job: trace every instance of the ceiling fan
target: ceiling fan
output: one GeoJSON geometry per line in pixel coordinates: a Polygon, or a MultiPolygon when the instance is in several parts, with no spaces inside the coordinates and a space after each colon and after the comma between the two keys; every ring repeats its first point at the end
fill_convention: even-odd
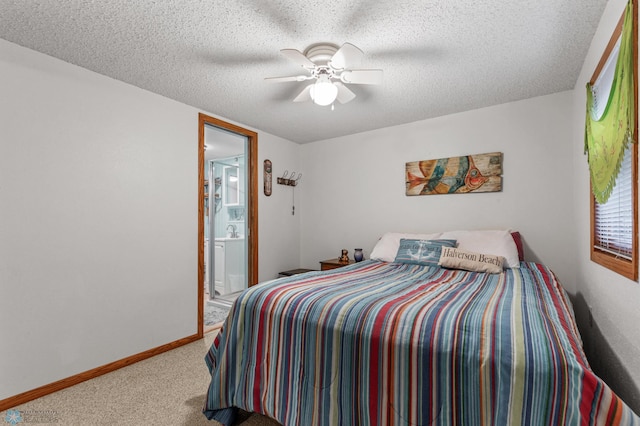
{"type": "Polygon", "coordinates": [[[315,103],[322,106],[331,105],[336,99],[343,104],[353,100],[356,95],[344,84],[381,84],[383,73],[382,69],[360,69],[356,68],[360,63],[364,54],[359,48],[349,43],[345,43],[339,48],[335,45],[327,43],[320,43],[309,46],[304,52],[294,49],[284,49],[280,51],[284,56],[306,69],[311,74],[286,77],[274,77],[264,78],[268,82],[281,82],[315,80],[315,82],[308,85],[293,101],[300,102],[311,100],[315,103]]]}

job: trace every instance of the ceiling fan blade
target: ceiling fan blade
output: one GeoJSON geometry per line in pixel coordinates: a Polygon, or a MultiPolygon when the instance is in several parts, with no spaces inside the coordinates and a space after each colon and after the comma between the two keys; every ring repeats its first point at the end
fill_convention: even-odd
{"type": "Polygon", "coordinates": [[[315,64],[301,52],[295,49],[283,49],[279,51],[286,57],[301,66],[305,68],[311,68],[311,69],[315,68],[315,64]]]}
{"type": "Polygon", "coordinates": [[[344,43],[332,57],[329,62],[330,66],[338,70],[359,65],[364,55],[364,53],[357,47],[352,44],[348,43],[344,43]]]}
{"type": "Polygon", "coordinates": [[[346,70],[341,73],[340,77],[341,81],[345,83],[360,84],[381,84],[383,80],[383,71],[379,69],[356,69],[354,70],[346,70]]]}
{"type": "Polygon", "coordinates": [[[354,99],[356,96],[353,92],[340,82],[333,83],[337,86],[338,90],[337,98],[336,99],[342,104],[344,104],[354,99]]]}
{"type": "Polygon", "coordinates": [[[295,102],[303,102],[311,100],[310,92],[311,88],[313,85],[313,83],[305,87],[301,93],[292,101],[295,102]]]}
{"type": "Polygon", "coordinates": [[[269,77],[264,79],[266,82],[275,83],[294,81],[304,81],[312,78],[314,77],[301,75],[300,76],[280,77],[269,77]]]}

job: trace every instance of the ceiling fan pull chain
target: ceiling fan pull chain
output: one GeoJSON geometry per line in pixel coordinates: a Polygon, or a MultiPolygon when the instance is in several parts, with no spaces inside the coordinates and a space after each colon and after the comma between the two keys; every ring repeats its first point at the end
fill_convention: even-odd
{"type": "Polygon", "coordinates": [[[292,215],[295,215],[295,186],[293,186],[292,189],[292,215]]]}

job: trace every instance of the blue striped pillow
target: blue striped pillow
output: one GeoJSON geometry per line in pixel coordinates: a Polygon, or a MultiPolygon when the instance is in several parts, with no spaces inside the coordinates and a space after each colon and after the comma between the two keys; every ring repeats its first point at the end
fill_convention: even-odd
{"type": "Polygon", "coordinates": [[[441,255],[441,250],[443,246],[450,247],[456,247],[458,241],[451,239],[423,240],[414,239],[401,239],[399,247],[394,261],[398,263],[402,263],[437,266],[441,255]]]}

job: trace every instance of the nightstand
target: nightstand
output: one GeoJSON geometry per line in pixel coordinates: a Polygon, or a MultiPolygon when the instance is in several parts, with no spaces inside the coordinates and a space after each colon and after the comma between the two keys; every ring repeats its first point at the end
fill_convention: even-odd
{"type": "Polygon", "coordinates": [[[279,277],[282,277],[295,275],[308,272],[315,271],[311,269],[299,268],[300,269],[296,269],[280,272],[279,273],[279,277]]]}
{"type": "Polygon", "coordinates": [[[356,260],[350,259],[348,264],[346,263],[342,263],[338,262],[338,258],[333,258],[335,259],[323,260],[325,261],[320,261],[322,271],[334,269],[349,265],[355,263],[355,261],[356,260]]]}

